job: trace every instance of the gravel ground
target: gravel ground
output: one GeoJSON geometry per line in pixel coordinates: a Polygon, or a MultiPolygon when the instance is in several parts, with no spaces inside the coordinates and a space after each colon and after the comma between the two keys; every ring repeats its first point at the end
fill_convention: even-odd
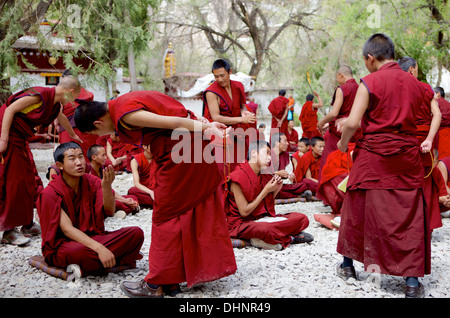
{"type": "MultiPolygon", "coordinates": [[[[275,206],[278,214],[295,211],[305,213],[311,222],[307,231],[316,238],[311,244],[302,244],[292,245],[282,251],[268,251],[252,247],[234,248],[238,269],[236,273],[228,277],[188,289],[185,284],[181,284],[182,292],[175,298],[240,298],[244,299],[265,298],[403,298],[404,279],[399,277],[372,274],[364,272],[360,263],[354,263],[359,275],[359,280],[343,281],[334,274],[336,264],[341,261],[341,257],[336,251],[338,232],[324,227],[315,221],[313,215],[326,210],[321,202],[298,203],[275,206]]],[[[40,248],[41,238],[33,238],[31,243],[25,247],[17,247],[0,244],[0,298],[126,298],[118,285],[125,280],[136,280],[146,276],[148,268],[148,252],[150,244],[151,210],[145,209],[134,215],[130,215],[123,219],[108,218],[105,222],[106,228],[112,230],[127,226],[136,225],[141,227],[145,233],[145,241],[141,251],[146,256],[138,262],[136,269],[100,277],[91,276],[70,282],[45,274],[28,264],[28,258],[41,253],[40,248]]],[[[450,219],[443,219],[443,227],[434,231],[432,239],[432,273],[421,279],[428,298],[450,298],[450,274],[450,219]]],[[[33,149],[36,163],[42,179],[46,185],[45,171],[52,162],[52,150],[33,149]]],[[[123,195],[132,184],[131,175],[126,174],[115,177],[114,189],[123,195]]]]}

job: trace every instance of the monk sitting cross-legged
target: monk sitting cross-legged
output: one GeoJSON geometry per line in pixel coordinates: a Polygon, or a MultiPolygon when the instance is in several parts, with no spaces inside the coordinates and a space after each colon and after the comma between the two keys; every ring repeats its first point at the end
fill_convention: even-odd
{"type": "Polygon", "coordinates": [[[65,268],[69,265],[76,264],[80,267],[82,276],[105,273],[108,268],[121,265],[135,266],[135,261],[141,259],[140,249],[144,240],[143,231],[138,227],[128,227],[110,232],[105,230],[104,222],[105,216],[113,216],[115,209],[115,201],[113,191],[111,186],[115,176],[113,168],[110,166],[103,171],[103,179],[85,173],[85,159],[81,147],[74,142],[60,144],[54,153],[54,157],[61,174],[56,176],[41,193],[38,198],[37,207],[42,229],[42,252],[46,262],[51,266],[65,268]]]}
{"type": "Polygon", "coordinates": [[[255,141],[249,145],[249,161],[241,164],[231,173],[230,188],[227,198],[226,209],[230,235],[232,237],[249,240],[253,246],[269,249],[280,250],[294,243],[312,242],[313,238],[310,234],[302,232],[309,224],[308,218],[303,214],[295,212],[276,216],[274,198],[282,186],[281,176],[276,175],[263,187],[261,169],[268,167],[271,159],[270,145],[265,141],[255,141]]]}
{"type": "Polygon", "coordinates": [[[128,192],[129,195],[133,195],[137,197],[140,205],[143,207],[153,207],[154,201],[154,196],[155,178],[156,164],[151,153],[150,145],[142,145],[144,152],[133,156],[131,163],[131,168],[133,179],[134,186],[129,189],[128,192]]]}

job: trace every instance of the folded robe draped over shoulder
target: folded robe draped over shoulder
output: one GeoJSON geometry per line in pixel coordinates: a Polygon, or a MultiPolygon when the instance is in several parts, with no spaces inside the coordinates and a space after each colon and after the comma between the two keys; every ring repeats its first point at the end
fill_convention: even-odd
{"type": "Polygon", "coordinates": [[[5,104],[0,107],[0,130],[6,108],[19,99],[28,96],[39,96],[41,100],[39,103],[30,106],[21,112],[15,114],[10,130],[8,144],[6,151],[0,157],[0,231],[6,231],[18,226],[31,224],[33,220],[34,199],[37,186],[35,178],[35,173],[36,169],[27,142],[28,139],[34,136],[34,128],[39,125],[46,127],[54,121],[60,112],[60,104],[54,102],[55,88],[38,87],[34,87],[21,91],[9,97],[5,104]]]}
{"type": "Polygon", "coordinates": [[[201,154],[207,145],[207,141],[203,139],[202,133],[184,133],[181,139],[171,139],[172,130],[152,128],[128,129],[121,120],[125,114],[139,110],[143,110],[161,115],[197,119],[181,103],[159,92],[137,91],[125,94],[108,103],[110,114],[120,138],[125,141],[140,146],[144,144],[150,145],[156,166],[153,213],[152,220],[152,240],[149,256],[149,273],[144,280],[153,284],[170,284],[186,281],[189,286],[202,282],[213,280],[232,274],[237,270],[223,208],[223,195],[221,189],[223,178],[215,162],[207,163],[201,154]],[[173,159],[182,148],[184,160],[176,163],[173,159]],[[200,158],[195,157],[200,150],[200,158]]]}
{"type": "Polygon", "coordinates": [[[353,163],[343,204],[337,250],[340,254],[364,263],[365,269],[375,269],[382,274],[421,277],[430,272],[431,258],[431,246],[428,210],[424,201],[423,188],[424,171],[420,157],[418,140],[416,136],[417,128],[415,123],[417,110],[423,97],[415,78],[400,69],[397,63],[392,62],[383,65],[378,71],[370,74],[362,79],[369,92],[369,105],[361,121],[363,137],[357,142],[353,155],[353,163]]]}

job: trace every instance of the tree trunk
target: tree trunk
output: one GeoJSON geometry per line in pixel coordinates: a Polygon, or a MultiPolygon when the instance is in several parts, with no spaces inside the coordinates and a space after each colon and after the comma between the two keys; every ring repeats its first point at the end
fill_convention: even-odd
{"type": "Polygon", "coordinates": [[[130,91],[136,91],[138,90],[136,73],[135,64],[135,59],[134,52],[132,47],[130,47],[128,51],[128,65],[130,80],[130,91]]]}

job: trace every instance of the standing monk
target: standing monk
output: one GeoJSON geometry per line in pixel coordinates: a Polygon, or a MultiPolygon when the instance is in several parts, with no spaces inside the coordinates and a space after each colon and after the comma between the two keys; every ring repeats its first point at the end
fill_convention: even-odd
{"type": "MultiPolygon", "coordinates": [[[[441,123],[441,115],[437,101],[434,98],[434,92],[430,85],[421,81],[417,80],[417,83],[423,91],[423,99],[419,109],[417,111],[416,125],[417,127],[417,137],[419,141],[429,151],[421,152],[421,157],[424,170],[424,196],[426,200],[430,217],[430,229],[432,230],[442,226],[439,203],[439,188],[438,183],[433,180],[433,175],[432,171],[434,168],[434,151],[438,149],[438,142],[436,137],[441,123]]],[[[405,71],[411,74],[414,78],[418,79],[418,63],[412,57],[404,57],[397,61],[399,66],[405,71]]]]}
{"type": "Polygon", "coordinates": [[[272,122],[270,135],[272,136],[276,131],[277,128],[279,132],[286,134],[288,127],[288,122],[287,118],[289,110],[289,99],[285,97],[286,92],[283,88],[279,92],[279,96],[273,99],[269,105],[268,109],[272,115],[272,122]]]}
{"type": "MultiPolygon", "coordinates": [[[[204,105],[204,117],[210,121],[219,122],[235,129],[227,141],[225,150],[221,144],[216,144],[215,151],[215,155],[216,159],[219,164],[219,168],[227,176],[240,162],[244,162],[246,157],[246,137],[242,131],[236,131],[237,127],[247,131],[248,125],[256,122],[256,115],[245,108],[246,101],[244,88],[241,82],[231,80],[230,77],[232,72],[230,64],[224,60],[220,59],[213,63],[212,70],[215,80],[203,93],[204,105]],[[229,171],[225,171],[224,163],[230,165],[229,171]]],[[[256,140],[257,133],[256,129],[252,129],[248,132],[254,135],[256,140]]]]}
{"type": "Polygon", "coordinates": [[[61,79],[60,83],[55,87],[50,88],[44,87],[33,87],[12,95],[0,109],[0,126],[1,130],[0,139],[0,231],[4,231],[2,242],[17,245],[23,245],[29,242],[29,239],[25,239],[22,234],[16,231],[15,227],[22,226],[22,233],[39,226],[33,223],[33,212],[36,187],[35,180],[35,166],[29,154],[27,139],[34,136],[34,128],[39,125],[46,127],[53,123],[56,118],[73,138],[81,143],[81,139],[76,135],[65,115],[61,112],[62,106],[75,100],[80,92],[80,83],[76,77],[69,76],[61,79]]]}
{"type": "Polygon", "coordinates": [[[208,163],[204,157],[208,155],[203,152],[208,143],[203,137],[203,131],[222,137],[223,133],[220,129],[227,128],[223,124],[200,121],[179,102],[159,92],[147,91],[135,91],[123,95],[107,103],[93,102],[81,105],[77,109],[75,115],[76,124],[81,131],[103,135],[117,132],[122,140],[139,146],[150,145],[154,161],[157,166],[155,176],[156,185],[154,191],[155,203],[153,207],[151,244],[149,254],[149,272],[143,280],[136,282],[123,282],[121,288],[130,297],[161,297],[163,293],[163,284],[170,294],[179,291],[178,283],[187,281],[188,288],[198,283],[215,280],[236,272],[236,264],[228,231],[224,209],[222,188],[223,178],[216,163],[212,160],[208,163]],[[180,159],[180,146],[183,154],[180,159]],[[199,152],[204,155],[197,158],[199,152]],[[183,137],[180,142],[176,137],[183,137]]]}
{"type": "MultiPolygon", "coordinates": [[[[322,155],[319,170],[319,182],[320,180],[321,172],[328,156],[332,152],[338,150],[337,144],[341,136],[340,132],[337,131],[336,120],[348,117],[349,115],[359,86],[353,77],[353,70],[348,66],[341,66],[336,73],[336,79],[339,84],[334,93],[331,104],[332,108],[326,116],[318,122],[318,128],[322,133],[326,130],[325,128],[326,124],[329,124],[329,128],[324,134],[325,146],[322,155]]],[[[359,128],[352,138],[351,143],[355,143],[361,134],[359,128]]]]}
{"type": "Polygon", "coordinates": [[[314,92],[306,96],[306,101],[301,110],[300,114],[299,119],[301,123],[303,132],[302,137],[306,137],[310,139],[319,136],[323,136],[317,128],[318,121],[317,114],[318,109],[322,107],[323,103],[318,93],[314,92]],[[314,94],[318,99],[318,103],[314,103],[314,94]]]}
{"type": "Polygon", "coordinates": [[[393,41],[383,34],[374,34],[365,43],[363,53],[365,64],[371,74],[362,79],[350,115],[343,125],[341,140],[337,143],[340,151],[347,152],[350,139],[360,125],[363,135],[356,145],[353,155],[354,161],[347,185],[347,191],[343,203],[337,251],[344,256],[344,262],[337,266],[337,275],[343,278],[356,277],[353,260],[364,263],[365,270],[374,270],[378,273],[399,276],[407,276],[405,297],[423,297],[424,289],[418,278],[430,272],[431,262],[430,250],[431,244],[427,212],[423,196],[423,168],[420,157],[419,144],[417,139],[416,114],[423,100],[422,92],[415,78],[403,71],[394,60],[395,51],[393,41]]]}
{"type": "Polygon", "coordinates": [[[450,156],[450,104],[445,98],[445,90],[441,87],[435,87],[434,90],[435,94],[434,97],[438,104],[442,117],[441,124],[439,130],[439,135],[438,154],[440,159],[450,156]]]}

